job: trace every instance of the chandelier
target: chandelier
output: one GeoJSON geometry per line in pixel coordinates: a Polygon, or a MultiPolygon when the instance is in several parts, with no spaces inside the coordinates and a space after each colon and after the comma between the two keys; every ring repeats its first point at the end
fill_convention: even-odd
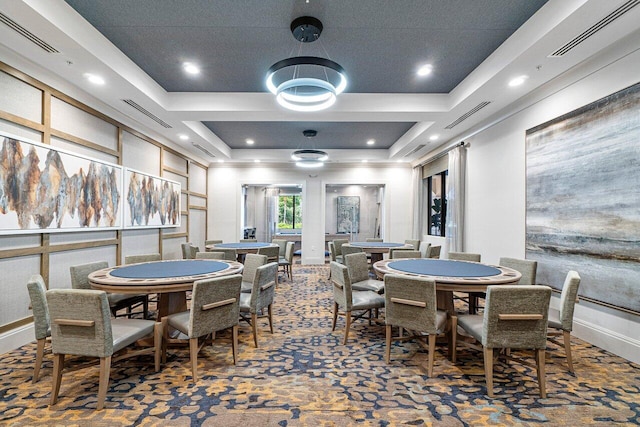
{"type": "MultiPolygon", "coordinates": [[[[282,106],[288,109],[306,112],[323,110],[334,104],[338,95],[344,91],[347,85],[347,78],[344,69],[337,63],[331,59],[314,56],[295,56],[277,62],[268,69],[266,80],[266,86],[276,97],[277,102],[282,106]]],[[[318,40],[323,28],[321,21],[313,17],[303,16],[293,20],[290,27],[294,38],[300,42],[300,49],[304,43],[310,43],[318,40]]]]}
{"type": "MultiPolygon", "coordinates": [[[[306,149],[299,149],[293,152],[291,156],[292,160],[296,161],[296,166],[310,168],[314,168],[323,166],[325,161],[329,158],[328,154],[324,151],[313,148],[308,148],[306,149]]],[[[309,129],[303,131],[303,135],[307,138],[312,138],[316,136],[318,131],[309,129]]]]}

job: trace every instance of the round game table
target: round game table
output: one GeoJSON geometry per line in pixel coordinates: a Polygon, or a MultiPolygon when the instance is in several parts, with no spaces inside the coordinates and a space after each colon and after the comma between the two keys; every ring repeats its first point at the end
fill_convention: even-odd
{"type": "Polygon", "coordinates": [[[241,261],[247,253],[257,253],[260,248],[276,246],[277,247],[278,245],[274,243],[264,242],[239,242],[237,243],[224,243],[209,245],[205,246],[205,250],[210,252],[214,252],[216,248],[222,248],[235,249],[237,255],[238,261],[241,261]]]}
{"type": "Polygon", "coordinates": [[[89,274],[88,278],[92,288],[109,292],[129,294],[158,293],[158,319],[169,314],[186,310],[186,291],[191,290],[195,281],[205,279],[241,273],[243,269],[243,264],[233,261],[204,260],[175,260],[157,261],[111,267],[95,271],[89,274]]]}
{"type": "Polygon", "coordinates": [[[362,248],[364,252],[371,254],[371,263],[373,264],[383,259],[384,253],[388,253],[392,249],[410,249],[410,250],[414,249],[412,245],[407,244],[403,243],[385,242],[352,242],[343,244],[343,246],[354,247],[362,248]]]}

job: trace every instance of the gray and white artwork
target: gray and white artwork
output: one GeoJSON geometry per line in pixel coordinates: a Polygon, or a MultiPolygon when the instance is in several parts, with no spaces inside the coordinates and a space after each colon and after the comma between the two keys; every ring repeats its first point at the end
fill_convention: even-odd
{"type": "Polygon", "coordinates": [[[337,233],[359,233],[360,204],[360,196],[337,196],[337,233]]]}
{"type": "Polygon", "coordinates": [[[580,295],[618,307],[640,312],[640,83],[527,131],[526,142],[526,196],[526,257],[538,261],[538,282],[560,289],[567,271],[576,270],[581,276],[580,295]]]}
{"type": "Polygon", "coordinates": [[[127,168],[125,168],[126,201],[127,207],[124,211],[125,219],[124,224],[125,228],[146,228],[179,227],[181,222],[180,200],[181,190],[180,183],[127,168]]]}

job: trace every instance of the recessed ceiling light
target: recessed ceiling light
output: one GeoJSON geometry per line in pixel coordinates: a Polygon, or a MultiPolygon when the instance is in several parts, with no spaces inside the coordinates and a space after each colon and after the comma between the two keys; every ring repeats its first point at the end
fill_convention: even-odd
{"type": "Polygon", "coordinates": [[[258,159],[255,159],[254,161],[255,163],[259,163],[262,162],[258,159]]]}
{"type": "Polygon", "coordinates": [[[397,163],[403,163],[403,161],[404,160],[401,159],[397,160],[397,163]]]}
{"type": "Polygon", "coordinates": [[[246,144],[248,145],[252,145],[256,142],[252,139],[246,139],[246,144]]]}
{"type": "Polygon", "coordinates": [[[523,84],[529,77],[526,75],[521,75],[509,81],[508,86],[513,87],[519,86],[523,84]]]}
{"type": "Polygon", "coordinates": [[[373,145],[375,144],[375,140],[374,139],[370,139],[367,141],[367,145],[373,145]]]}
{"type": "Polygon", "coordinates": [[[185,141],[189,139],[188,135],[184,134],[179,134],[178,136],[180,140],[181,140],[185,141]]]}
{"type": "Polygon", "coordinates": [[[99,85],[103,85],[105,84],[105,80],[101,77],[97,75],[89,73],[85,73],[84,76],[88,81],[94,84],[99,85]]]}
{"type": "Polygon", "coordinates": [[[367,161],[369,160],[364,159],[360,162],[365,163],[369,162],[367,161]]]}
{"type": "Polygon", "coordinates": [[[190,62],[184,62],[183,65],[183,70],[187,73],[192,75],[196,75],[200,73],[200,68],[196,65],[190,62]]]}
{"type": "Polygon", "coordinates": [[[218,159],[218,163],[224,163],[224,160],[222,159],[218,159]]]}
{"type": "Polygon", "coordinates": [[[417,75],[420,76],[426,76],[432,73],[433,69],[433,66],[430,64],[425,64],[421,66],[420,67],[417,71],[417,75]]]}
{"type": "Polygon", "coordinates": [[[430,141],[435,141],[439,139],[439,135],[435,134],[433,136],[432,134],[429,138],[430,141]]]}

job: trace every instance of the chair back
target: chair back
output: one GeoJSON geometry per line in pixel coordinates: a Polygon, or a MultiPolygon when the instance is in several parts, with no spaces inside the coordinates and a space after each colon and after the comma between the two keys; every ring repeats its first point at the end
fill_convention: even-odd
{"type": "Polygon", "coordinates": [[[57,354],[69,354],[96,357],[110,357],[113,353],[113,339],[109,305],[105,291],[81,289],[55,289],[47,291],[47,300],[51,321],[52,353],[57,354]]]}
{"type": "Polygon", "coordinates": [[[255,238],[248,238],[244,239],[240,239],[240,242],[243,243],[253,243],[257,242],[257,239],[255,238]]]}
{"type": "Polygon", "coordinates": [[[224,260],[225,258],[225,253],[223,252],[216,251],[214,252],[197,252],[196,254],[196,258],[194,259],[201,259],[220,260],[224,260]]]}
{"type": "Polygon", "coordinates": [[[91,287],[88,279],[88,275],[93,272],[108,267],[108,262],[104,261],[89,263],[70,267],[71,284],[73,289],[91,289],[91,287]]]}
{"type": "Polygon", "coordinates": [[[27,283],[27,287],[31,303],[34,321],[34,325],[35,337],[37,340],[44,339],[50,334],[50,320],[48,307],[46,299],[46,288],[42,275],[36,274],[31,276],[27,283]]]}
{"type": "Polygon", "coordinates": [[[406,329],[436,334],[437,328],[436,312],[437,308],[435,280],[422,277],[415,277],[387,274],[384,276],[385,290],[385,319],[387,325],[399,326],[406,329]]]}
{"type": "Polygon", "coordinates": [[[279,257],[284,257],[287,243],[288,243],[287,240],[281,239],[272,239],[271,243],[276,244],[278,245],[279,249],[279,257]]]}
{"type": "Polygon", "coordinates": [[[253,283],[258,268],[268,263],[268,258],[266,255],[254,254],[249,253],[245,257],[244,267],[242,273],[242,281],[247,282],[253,283]]]}
{"type": "Polygon", "coordinates": [[[271,246],[267,247],[263,247],[259,248],[257,253],[260,255],[265,255],[268,257],[268,261],[271,262],[278,262],[279,258],[279,254],[280,248],[277,246],[271,246]]]}
{"type": "Polygon", "coordinates": [[[242,276],[238,274],[197,281],[194,282],[191,303],[189,323],[189,338],[196,338],[237,325],[239,320],[239,306],[242,276]]]}
{"type": "Polygon", "coordinates": [[[287,242],[284,257],[287,262],[291,265],[293,265],[294,247],[295,246],[294,242],[287,242]]]}
{"type": "Polygon", "coordinates": [[[536,283],[537,261],[518,259],[505,257],[501,257],[499,261],[499,266],[507,267],[515,270],[521,273],[522,276],[518,284],[525,285],[535,285],[536,283]]]}
{"type": "Polygon", "coordinates": [[[183,259],[195,259],[195,257],[196,253],[200,251],[198,247],[194,246],[193,246],[191,242],[186,242],[188,243],[182,243],[181,246],[183,259]]]}
{"type": "Polygon", "coordinates": [[[331,280],[333,284],[333,292],[334,300],[344,311],[351,311],[352,305],[352,287],[347,266],[334,261],[332,261],[330,265],[331,273],[331,280]]]}
{"type": "Polygon", "coordinates": [[[236,249],[232,248],[221,248],[216,247],[212,249],[216,252],[221,252],[225,254],[223,259],[229,261],[236,261],[237,259],[237,254],[236,249]]]}
{"type": "Polygon", "coordinates": [[[562,329],[568,331],[572,331],[573,315],[575,306],[578,296],[578,290],[581,279],[578,273],[572,270],[568,272],[564,282],[560,298],[560,307],[559,316],[562,329]]]}
{"type": "Polygon", "coordinates": [[[349,241],[349,239],[337,239],[333,240],[333,244],[334,242],[336,256],[341,256],[343,255],[342,250],[342,245],[348,243],[349,241]]]}
{"type": "MultiPolygon", "coordinates": [[[[366,254],[363,252],[349,254],[344,256],[345,264],[347,268],[349,275],[351,283],[363,281],[369,279],[369,267],[366,254]]],[[[346,247],[342,248],[346,250],[346,247]]]]}
{"type": "Polygon", "coordinates": [[[546,348],[547,334],[548,312],[551,294],[551,289],[547,286],[512,285],[496,285],[487,287],[485,310],[483,319],[482,346],[489,348],[511,348],[542,349],[546,348]]]}
{"type": "Polygon", "coordinates": [[[250,313],[256,313],[266,307],[273,303],[277,278],[278,264],[277,262],[272,262],[256,268],[256,270],[250,301],[250,313]]]}
{"type": "Polygon", "coordinates": [[[428,246],[426,250],[426,258],[428,258],[439,259],[440,257],[441,250],[441,246],[439,245],[435,245],[437,246],[428,246]]]}
{"type": "Polygon", "coordinates": [[[125,256],[124,264],[132,264],[145,262],[162,261],[161,253],[154,253],[152,254],[131,255],[125,256]]]}
{"type": "Polygon", "coordinates": [[[420,249],[420,240],[418,239],[408,239],[404,241],[406,242],[404,243],[412,245],[414,250],[419,251],[420,249]]]}
{"type": "Polygon", "coordinates": [[[222,244],[223,242],[223,240],[221,239],[215,239],[211,240],[205,240],[205,246],[209,245],[222,244]]]}
{"type": "Polygon", "coordinates": [[[331,241],[330,241],[327,243],[329,251],[330,261],[336,261],[336,257],[335,246],[333,242],[331,241]]]}
{"type": "Polygon", "coordinates": [[[427,254],[431,247],[431,243],[427,242],[422,242],[419,249],[421,253],[421,257],[425,258],[429,258],[427,254]]]}
{"type": "Polygon", "coordinates": [[[461,252],[449,252],[448,255],[448,259],[451,260],[467,261],[476,262],[480,262],[481,260],[481,254],[461,252]]]}
{"type": "Polygon", "coordinates": [[[343,259],[348,255],[358,253],[362,253],[364,252],[362,248],[354,246],[344,246],[344,245],[341,247],[343,259]]]}
{"type": "Polygon", "coordinates": [[[394,250],[392,254],[392,259],[407,258],[421,258],[421,252],[417,250],[394,250]]]}
{"type": "Polygon", "coordinates": [[[365,241],[368,242],[383,242],[383,239],[381,238],[366,238],[365,241]]]}

